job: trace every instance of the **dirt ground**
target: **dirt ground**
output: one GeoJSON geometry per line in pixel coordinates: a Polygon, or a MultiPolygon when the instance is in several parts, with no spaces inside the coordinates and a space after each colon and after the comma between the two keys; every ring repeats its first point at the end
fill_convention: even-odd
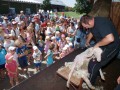
{"type": "MultiPolygon", "coordinates": [[[[8,90],[12,87],[11,86],[9,82],[9,76],[8,78],[7,74],[5,74],[5,79],[1,79],[0,77],[0,90],[8,90]]],[[[34,64],[32,64],[28,66],[29,75],[32,77],[32,76],[36,74],[36,70],[35,69],[34,64]]],[[[46,68],[46,63],[47,62],[43,61],[41,66],[41,70],[44,70],[42,69],[46,68]]],[[[19,75],[19,81],[20,83],[24,81],[25,80],[27,79],[23,77],[20,77],[19,75]]],[[[21,73],[21,71],[20,67],[18,68],[20,73],[21,73]]],[[[28,78],[29,78],[29,77],[28,76],[28,78]]]]}
{"type": "MultiPolygon", "coordinates": [[[[56,72],[60,67],[64,65],[65,62],[69,62],[73,60],[74,60],[74,58],[77,54],[81,52],[80,50],[77,50],[67,56],[51,65],[49,68],[46,68],[46,65],[44,61],[42,64],[42,69],[44,69],[39,72],[40,73],[34,74],[35,70],[33,65],[30,66],[29,69],[31,77],[28,79],[20,79],[21,83],[13,88],[10,89],[13,90],[22,90],[20,89],[25,90],[68,90],[66,87],[66,80],[57,75],[56,72]]],[[[96,82],[97,89],[95,90],[114,90],[115,86],[116,88],[117,83],[117,79],[120,74],[120,59],[114,58],[113,58],[109,65],[106,67],[102,69],[104,73],[106,81],[105,79],[104,83],[98,76],[97,83],[96,82]]],[[[0,79],[0,90],[6,90],[10,88],[9,80],[7,76],[5,79],[6,80],[1,81],[0,79]]],[[[75,90],[71,85],[71,88],[69,90],[75,90]]],[[[85,90],[90,90],[88,89],[82,89],[85,90]]]]}

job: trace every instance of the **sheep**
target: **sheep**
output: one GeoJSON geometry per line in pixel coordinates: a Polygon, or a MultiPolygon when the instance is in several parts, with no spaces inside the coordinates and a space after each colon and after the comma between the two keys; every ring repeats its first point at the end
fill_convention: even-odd
{"type": "MultiPolygon", "coordinates": [[[[89,88],[94,89],[96,88],[91,84],[89,78],[88,80],[89,75],[88,70],[88,64],[90,60],[96,58],[99,63],[101,60],[101,53],[103,52],[102,49],[98,48],[94,48],[92,47],[90,48],[89,48],[80,54],[79,54],[75,57],[74,62],[66,63],[65,62],[65,66],[70,68],[70,72],[68,76],[67,87],[69,88],[70,79],[72,74],[77,77],[79,78],[83,78],[84,82],[85,81],[89,88]],[[73,73],[74,71],[74,75],[73,73]]],[[[99,72],[100,71],[101,78],[104,80],[105,80],[104,76],[100,68],[99,72]]]]}

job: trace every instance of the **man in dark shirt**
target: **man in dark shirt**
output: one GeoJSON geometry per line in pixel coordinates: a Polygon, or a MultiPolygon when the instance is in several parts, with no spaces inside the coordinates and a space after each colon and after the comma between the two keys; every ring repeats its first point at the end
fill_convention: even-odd
{"type": "Polygon", "coordinates": [[[90,80],[93,86],[94,84],[95,86],[95,82],[97,77],[99,73],[99,69],[107,65],[115,55],[119,52],[120,44],[119,36],[112,22],[108,19],[104,17],[92,17],[88,15],[84,15],[84,17],[83,15],[80,21],[83,27],[90,30],[90,32],[86,41],[86,45],[90,46],[89,45],[90,40],[94,37],[95,41],[96,39],[96,45],[95,43],[94,48],[98,47],[102,48],[103,52],[101,56],[101,62],[98,62],[94,64],[92,69],[91,71],[91,75],[90,80]]]}

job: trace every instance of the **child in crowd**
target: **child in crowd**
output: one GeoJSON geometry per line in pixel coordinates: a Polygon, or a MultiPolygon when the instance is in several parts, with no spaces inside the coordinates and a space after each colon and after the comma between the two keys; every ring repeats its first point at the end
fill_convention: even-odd
{"type": "Polygon", "coordinates": [[[38,47],[39,49],[43,54],[44,50],[44,43],[42,35],[40,35],[38,42],[38,47]]]}
{"type": "Polygon", "coordinates": [[[53,54],[54,44],[50,44],[50,46],[46,56],[43,58],[47,59],[47,67],[51,65],[52,63],[53,65],[53,54]]]}
{"type": "Polygon", "coordinates": [[[48,36],[46,36],[45,41],[44,53],[47,53],[51,42],[50,39],[50,37],[48,36]]]}
{"type": "Polygon", "coordinates": [[[10,36],[6,34],[4,37],[4,44],[3,44],[5,49],[6,49],[7,52],[9,50],[7,49],[11,46],[14,46],[14,40],[9,39],[12,38],[10,36]]]}
{"type": "Polygon", "coordinates": [[[64,33],[63,35],[62,33],[61,38],[58,43],[59,49],[60,53],[61,52],[63,47],[64,47],[66,43],[66,39],[64,33]]]}
{"type": "Polygon", "coordinates": [[[7,69],[9,78],[10,78],[10,83],[13,88],[14,85],[14,78],[16,82],[16,86],[19,82],[18,79],[18,68],[17,63],[14,59],[13,61],[13,56],[15,52],[15,47],[11,46],[12,47],[9,47],[10,52],[6,54],[5,59],[6,57],[6,61],[5,68],[7,69]]]}
{"type": "Polygon", "coordinates": [[[33,38],[31,37],[34,37],[33,30],[32,26],[28,26],[27,29],[26,33],[27,41],[27,46],[28,56],[27,54],[28,60],[28,64],[31,64],[32,62],[31,57],[32,59],[32,45],[34,45],[33,38]]]}
{"type": "Polygon", "coordinates": [[[65,46],[64,48],[63,46],[62,51],[59,56],[61,58],[65,57],[67,54],[66,55],[67,50],[66,52],[67,48],[65,46]]]}
{"type": "Polygon", "coordinates": [[[39,50],[37,46],[33,46],[33,51],[34,49],[33,55],[32,55],[34,59],[34,63],[36,68],[36,72],[38,72],[40,69],[42,58],[42,54],[40,50],[39,50]]]}
{"type": "Polygon", "coordinates": [[[27,78],[26,74],[27,71],[28,73],[28,65],[27,60],[27,56],[28,52],[27,54],[27,49],[26,45],[22,45],[24,44],[18,40],[16,40],[15,43],[16,47],[17,45],[16,52],[18,54],[18,58],[19,66],[20,66],[22,70],[22,74],[25,74],[23,75],[26,79],[27,78]],[[26,72],[25,71],[26,68],[26,72]]]}
{"type": "Polygon", "coordinates": [[[1,42],[0,45],[0,78],[3,79],[4,79],[4,75],[5,71],[4,69],[5,69],[6,58],[5,60],[6,51],[2,46],[1,42]]]}
{"type": "Polygon", "coordinates": [[[71,43],[67,44],[69,45],[69,53],[73,52],[74,51],[73,44],[71,43]]]}
{"type": "Polygon", "coordinates": [[[52,42],[50,43],[54,44],[54,48],[53,51],[54,49],[54,54],[57,55],[58,53],[58,46],[55,36],[54,36],[52,37],[51,38],[52,42]]]}

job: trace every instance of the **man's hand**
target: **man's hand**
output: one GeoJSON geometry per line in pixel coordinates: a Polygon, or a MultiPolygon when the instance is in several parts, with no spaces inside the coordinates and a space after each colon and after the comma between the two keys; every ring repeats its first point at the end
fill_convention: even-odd
{"type": "Polygon", "coordinates": [[[117,83],[120,84],[120,75],[117,80],[117,83]]]}
{"type": "Polygon", "coordinates": [[[86,47],[89,47],[90,45],[89,41],[88,43],[87,41],[85,44],[86,47]]]}

